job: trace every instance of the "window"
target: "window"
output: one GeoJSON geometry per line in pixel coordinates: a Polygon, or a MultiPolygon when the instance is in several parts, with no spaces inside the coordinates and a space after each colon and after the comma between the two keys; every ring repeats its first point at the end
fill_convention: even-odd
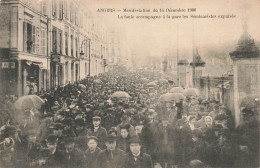
{"type": "Polygon", "coordinates": [[[75,38],[75,45],[76,57],[78,57],[78,40],[79,39],[75,38]]]}
{"type": "Polygon", "coordinates": [[[68,32],[65,32],[65,54],[68,55],[68,32]]]}
{"type": "Polygon", "coordinates": [[[70,3],[70,21],[73,22],[74,20],[74,8],[72,3],[70,3]]]}
{"type": "Polygon", "coordinates": [[[57,51],[57,30],[54,26],[52,33],[52,49],[53,53],[55,53],[56,55],[57,51]]]}
{"type": "Polygon", "coordinates": [[[23,37],[24,41],[23,42],[23,48],[25,52],[30,52],[28,53],[35,52],[35,40],[36,36],[35,31],[35,26],[32,26],[32,24],[25,22],[23,24],[23,28],[24,32],[23,37]]]}
{"type": "Polygon", "coordinates": [[[60,0],[59,3],[59,19],[63,19],[63,2],[60,0]]]}
{"type": "Polygon", "coordinates": [[[55,27],[53,29],[52,36],[53,46],[52,44],[53,48],[52,46],[53,50],[53,53],[58,54],[62,54],[62,30],[58,29],[55,27]]]}
{"type": "Polygon", "coordinates": [[[35,48],[34,46],[35,50],[35,53],[39,54],[40,52],[40,31],[39,27],[36,27],[35,32],[36,30],[35,34],[36,32],[35,37],[35,44],[34,42],[35,46],[34,44],[35,48]]]}
{"type": "Polygon", "coordinates": [[[77,13],[78,9],[78,8],[75,7],[75,23],[78,27],[79,24],[78,23],[78,11],[77,13]]]}
{"type": "Polygon", "coordinates": [[[62,54],[62,46],[63,48],[62,41],[63,41],[62,38],[62,30],[60,30],[59,33],[59,41],[60,39],[59,48],[59,53],[62,54]]]}
{"type": "Polygon", "coordinates": [[[57,2],[58,1],[54,0],[52,2],[52,15],[55,17],[57,17],[57,2]]]}
{"type": "Polygon", "coordinates": [[[73,47],[74,49],[73,44],[73,35],[71,35],[71,56],[73,56],[73,47]]]}
{"type": "Polygon", "coordinates": [[[42,1],[41,4],[41,13],[45,15],[47,14],[47,6],[46,1],[42,1]]]}
{"type": "Polygon", "coordinates": [[[46,55],[46,30],[47,29],[43,28],[41,30],[41,53],[42,55],[46,55]]]}
{"type": "Polygon", "coordinates": [[[32,26],[32,52],[35,53],[36,49],[36,44],[35,46],[36,38],[36,31],[35,26],[32,26]]]}
{"type": "Polygon", "coordinates": [[[64,3],[64,13],[66,20],[68,17],[68,2],[65,0],[64,3]]]}

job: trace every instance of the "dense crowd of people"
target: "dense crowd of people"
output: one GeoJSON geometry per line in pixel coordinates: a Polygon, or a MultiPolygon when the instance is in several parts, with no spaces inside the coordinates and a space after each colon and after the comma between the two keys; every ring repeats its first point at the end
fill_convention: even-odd
{"type": "Polygon", "coordinates": [[[58,87],[55,91],[38,93],[45,103],[38,109],[32,108],[18,110],[13,106],[17,98],[8,95],[1,103],[1,118],[0,150],[1,158],[0,167],[23,167],[86,168],[150,168],[157,167],[170,168],[177,167],[181,168],[226,167],[259,167],[259,127],[257,117],[258,111],[251,108],[245,108],[242,113],[242,123],[235,128],[234,115],[227,107],[214,100],[204,100],[197,96],[187,96],[180,102],[158,102],[160,96],[168,92],[175,85],[164,81],[161,74],[146,71],[130,72],[121,70],[106,73],[96,76],[87,78],[74,84],[69,84],[63,87],[58,87]],[[110,97],[115,91],[124,91],[131,97],[110,97]],[[156,86],[149,87],[145,84],[149,81],[158,81],[156,86]]]}

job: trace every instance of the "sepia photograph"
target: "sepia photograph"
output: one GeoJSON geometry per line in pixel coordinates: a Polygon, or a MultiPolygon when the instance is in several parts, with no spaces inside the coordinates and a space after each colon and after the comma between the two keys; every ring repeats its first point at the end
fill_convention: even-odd
{"type": "Polygon", "coordinates": [[[260,163],[260,11],[260,0],[88,0],[0,0],[0,168],[210,168],[260,168],[260,163]]]}

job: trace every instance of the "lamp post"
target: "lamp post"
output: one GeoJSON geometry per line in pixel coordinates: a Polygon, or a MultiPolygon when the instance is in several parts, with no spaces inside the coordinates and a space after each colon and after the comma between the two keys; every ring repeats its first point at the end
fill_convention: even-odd
{"type": "Polygon", "coordinates": [[[88,40],[88,44],[89,44],[88,48],[89,50],[88,54],[89,58],[89,71],[88,76],[90,76],[90,60],[91,62],[90,55],[90,45],[91,39],[87,38],[86,40],[85,38],[82,42],[81,46],[81,50],[80,54],[81,56],[85,54],[82,49],[83,42],[87,40],[88,40]]]}

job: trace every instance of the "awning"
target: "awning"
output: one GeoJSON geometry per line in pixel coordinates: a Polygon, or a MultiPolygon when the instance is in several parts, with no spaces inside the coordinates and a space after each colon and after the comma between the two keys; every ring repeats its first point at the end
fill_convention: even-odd
{"type": "Polygon", "coordinates": [[[230,82],[228,81],[226,82],[224,82],[223,85],[221,84],[218,85],[217,88],[222,88],[222,85],[224,89],[230,89],[230,82]]]}
{"type": "Polygon", "coordinates": [[[36,62],[32,62],[33,65],[39,66],[40,69],[43,69],[43,63],[36,62]]]}
{"type": "Polygon", "coordinates": [[[20,56],[19,54],[19,59],[21,60],[25,60],[28,65],[31,64],[35,64],[33,65],[39,66],[40,69],[49,69],[47,68],[48,66],[48,58],[44,57],[45,58],[41,57],[38,57],[30,56],[22,54],[20,56]]]}

